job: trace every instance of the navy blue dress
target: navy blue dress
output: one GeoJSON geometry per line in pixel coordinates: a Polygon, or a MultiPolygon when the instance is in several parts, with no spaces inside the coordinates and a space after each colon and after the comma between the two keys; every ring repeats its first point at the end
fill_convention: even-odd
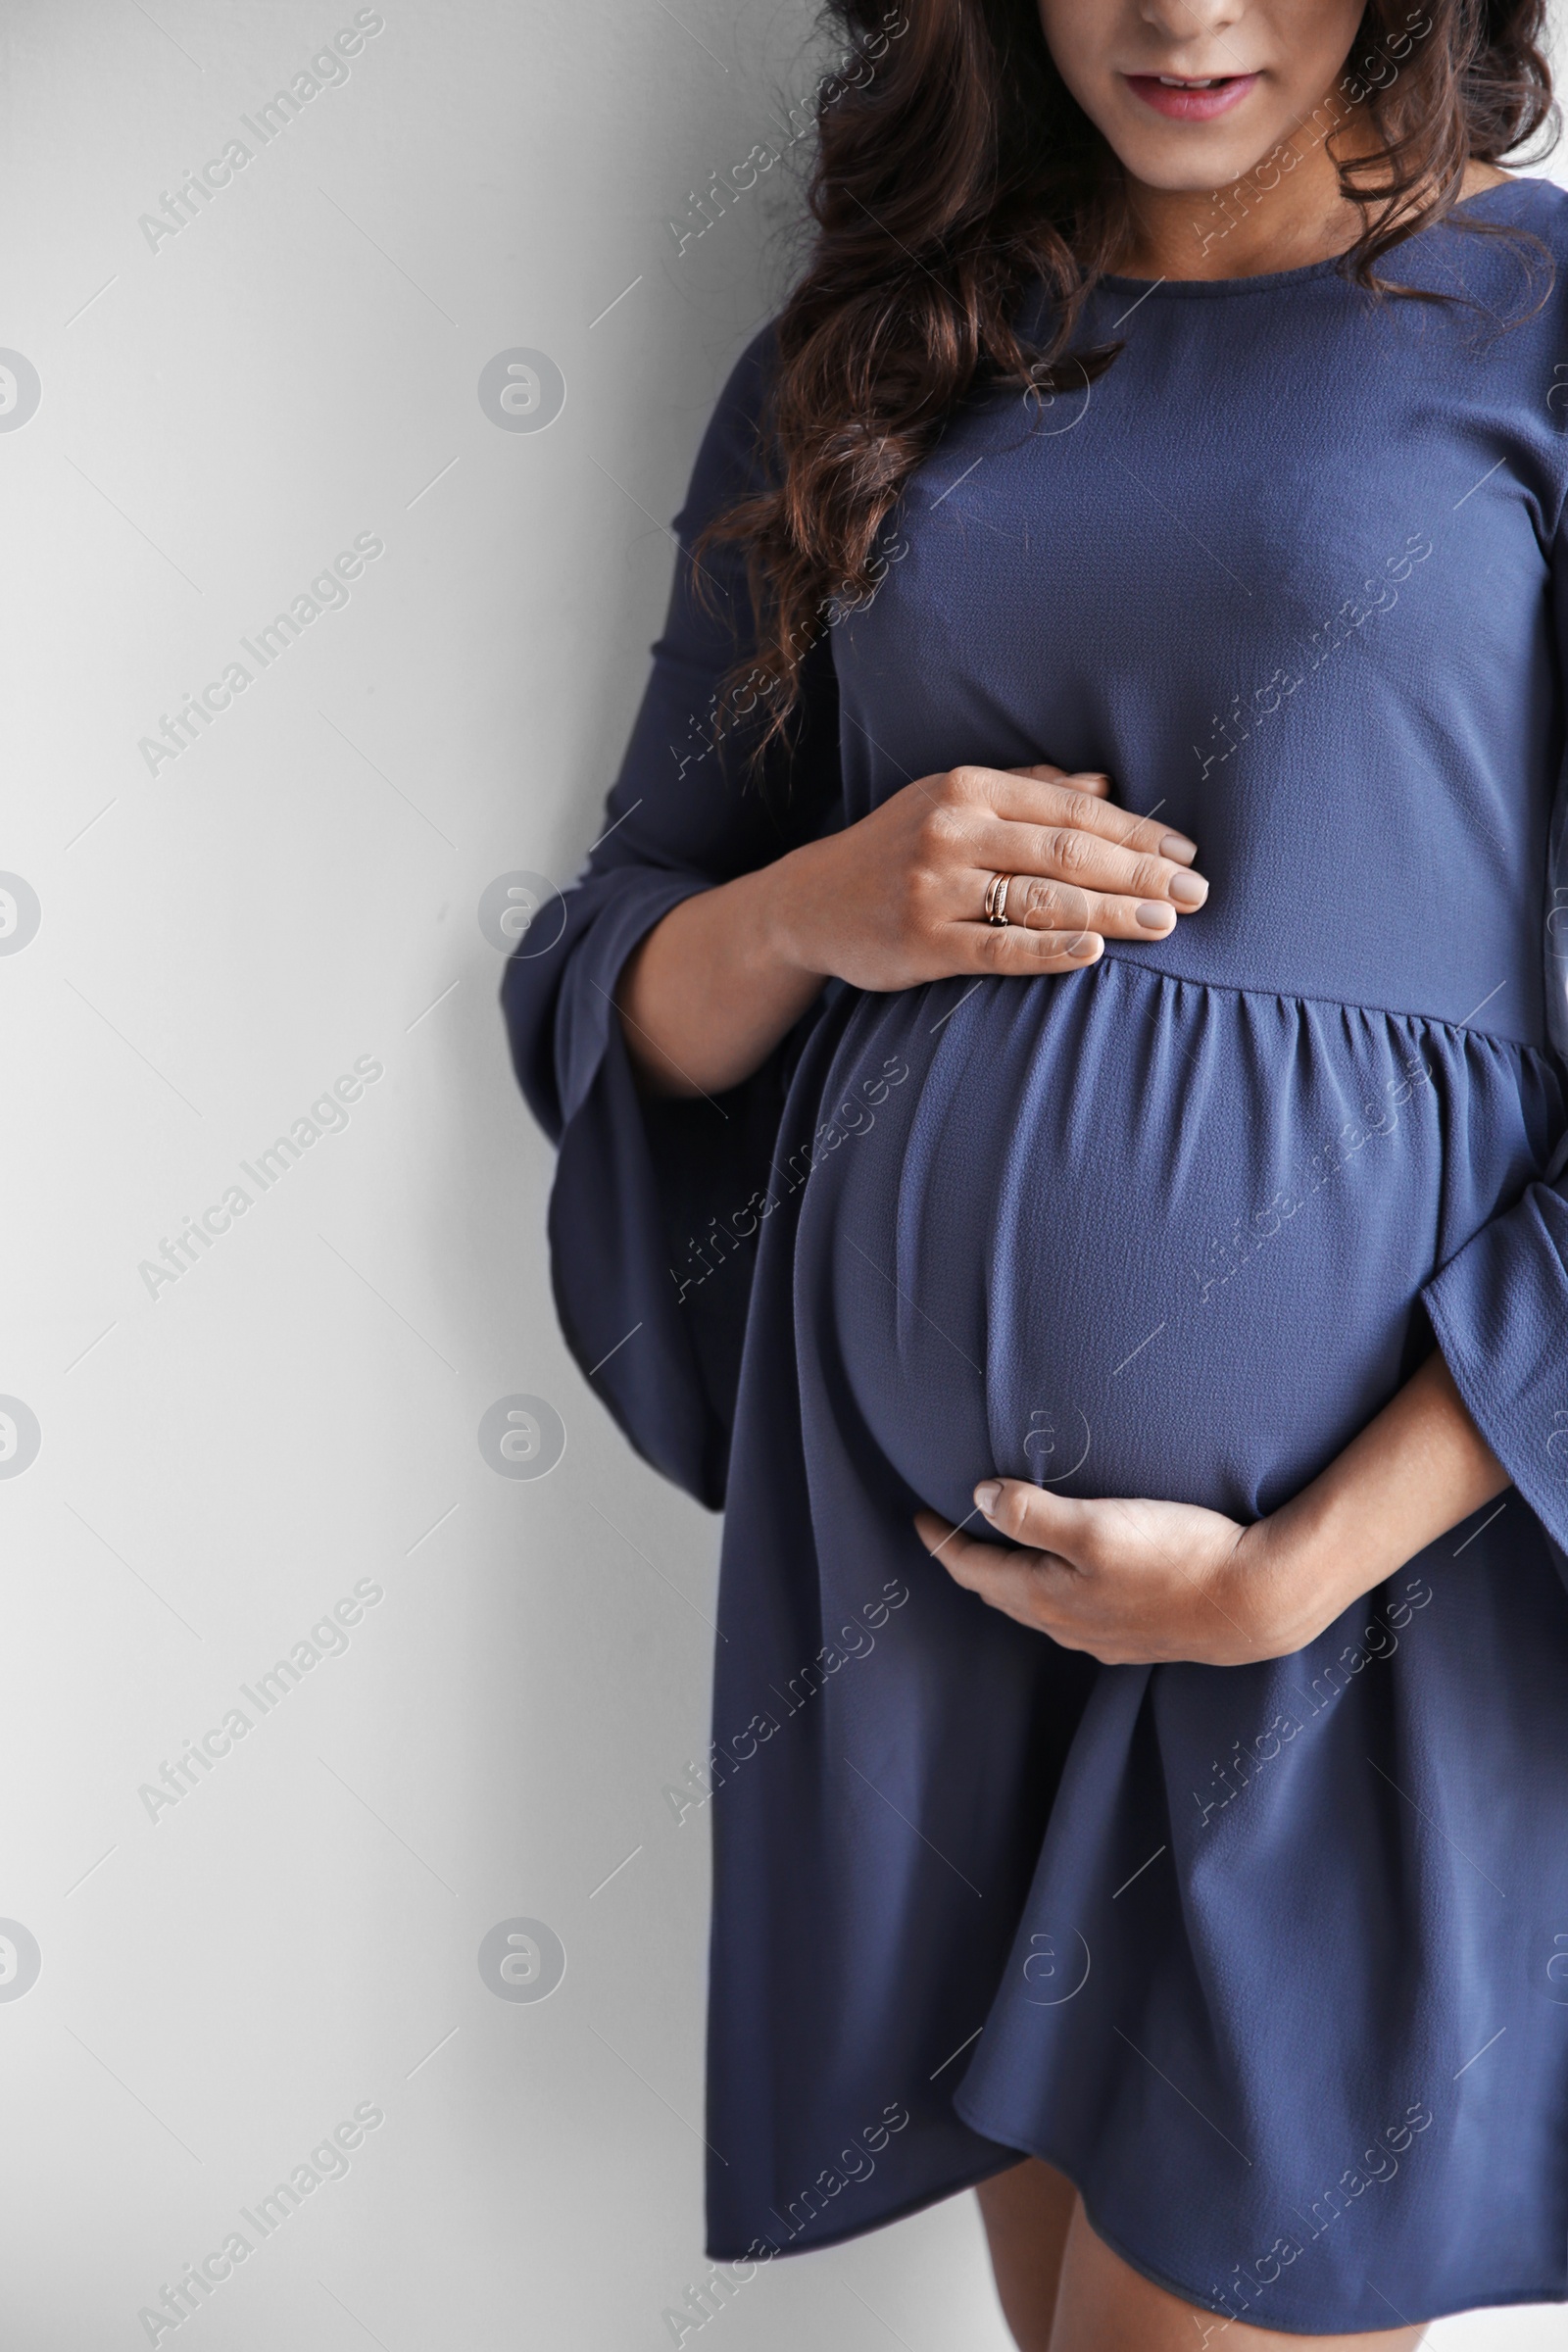
{"type": "MultiPolygon", "coordinates": [[[[806,730],[755,783],[709,733],[712,689],[751,628],[740,564],[710,558],[717,612],[702,609],[684,562],[601,848],[509,964],[504,996],[519,1081],[562,1151],[550,1216],[557,1301],[572,1350],[641,1453],[725,1517],[710,1777],[715,1868],[710,2024],[710,2252],[752,2259],[858,2233],[1038,2152],[1078,2182],[1096,2230],[1136,2268],[1203,2307],[1288,2331],[1342,2332],[1568,2292],[1568,1199],[1556,1182],[1568,1012],[1553,914],[1568,582],[1568,197],[1529,180],[1488,191],[1392,256],[1391,272],[1457,302],[1371,301],[1329,264],[1248,280],[1102,284],[1088,328],[1126,342],[1106,375],[1037,414],[1012,395],[975,397],[906,489],[874,596],[832,625],[808,662],[806,730]],[[761,1071],[716,1103],[640,1098],[608,1000],[627,952],[678,900],[862,815],[908,780],[959,763],[1039,760],[1108,770],[1121,800],[1190,833],[1212,895],[1164,941],[1116,944],[1082,973],[866,995],[834,983],[761,1071]],[[920,1503],[961,1521],[985,1473],[1265,1515],[1324,1468],[1437,1341],[1513,1485],[1294,1656],[1253,1666],[1100,1667],[986,1608],[927,1557],[909,1523],[920,1503]]],[[[681,540],[757,473],[768,335],[739,365],[703,444],[681,540]]]]}

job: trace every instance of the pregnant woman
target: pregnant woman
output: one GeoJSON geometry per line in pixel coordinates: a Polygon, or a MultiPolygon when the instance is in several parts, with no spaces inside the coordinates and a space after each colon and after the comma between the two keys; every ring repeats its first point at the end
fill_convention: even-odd
{"type": "Polygon", "coordinates": [[[1567,1003],[1552,917],[1568,607],[1568,198],[1500,170],[1549,109],[1536,0],[910,0],[846,5],[849,59],[822,96],[813,257],[787,306],[737,366],[697,460],[668,623],[599,847],[509,965],[505,997],[518,1077],[562,1151],[551,1214],[557,1300],[575,1356],[643,1456],[725,1516],[711,1754],[667,1800],[714,1834],[709,2103],[710,2252],[735,2278],[977,2184],[1004,2310],[1026,2352],[1414,2342],[1436,2315],[1568,2295],[1568,1386],[1567,1003]]]}

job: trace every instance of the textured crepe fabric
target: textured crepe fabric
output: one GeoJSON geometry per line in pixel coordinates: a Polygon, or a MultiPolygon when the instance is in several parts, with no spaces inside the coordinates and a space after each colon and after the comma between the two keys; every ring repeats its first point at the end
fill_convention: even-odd
{"type": "Polygon", "coordinates": [[[1568,199],[1542,182],[1492,190],[1390,257],[1389,272],[1460,302],[1373,301],[1329,265],[1249,279],[1101,286],[1083,339],[1125,342],[1107,374],[1037,412],[996,393],[964,406],[884,532],[882,584],[811,653],[802,741],[748,783],[737,745],[710,748],[710,695],[751,629],[742,569],[717,554],[698,598],[688,551],[701,524],[761,467],[769,336],[741,360],[706,437],[678,528],[686,555],[601,847],[510,963],[504,996],[519,1081],[562,1152],[550,1221],[558,1307],[575,1355],[640,1452],[725,1517],[710,1778],[714,1861],[708,2139],[710,2252],[753,2257],[859,2233],[1036,2151],[1078,2181],[1096,2227],[1132,2264],[1201,2305],[1290,2331],[1345,2331],[1568,2291],[1568,1200],[1550,1177],[1568,1114],[1557,1042],[1568,1028],[1551,906],[1568,573],[1568,199]],[[1160,943],[1117,943],[1087,972],[866,995],[835,983],[761,1072],[717,1103],[639,1098],[609,1000],[628,951],[670,906],[955,763],[1105,768],[1122,800],[1196,838],[1210,903],[1160,943]],[[926,1556],[909,1524],[922,1501],[960,1521],[991,1471],[1089,1495],[1162,1494],[1250,1519],[1298,1492],[1389,1398],[1435,1339],[1514,1485],[1291,1657],[1248,1667],[1099,1667],[987,1609],[926,1556]]]}

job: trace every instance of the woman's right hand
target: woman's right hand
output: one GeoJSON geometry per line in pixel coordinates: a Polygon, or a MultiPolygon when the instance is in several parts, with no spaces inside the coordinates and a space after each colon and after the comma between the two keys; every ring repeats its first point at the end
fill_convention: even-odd
{"type": "Polygon", "coordinates": [[[776,938],[800,970],[876,993],[964,974],[1029,977],[1080,968],[1100,958],[1105,938],[1157,940],[1204,903],[1208,885],[1191,870],[1196,845],[1155,820],[1134,816],[1111,803],[1109,778],[1098,773],[1070,773],[1047,762],[1011,770],[963,765],[909,784],[853,825],[793,852],[772,869],[776,938]],[[985,913],[987,884],[998,873],[1010,875],[1004,925],[990,924],[985,913]]]}
{"type": "Polygon", "coordinates": [[[1190,870],[1195,846],[1178,833],[1113,806],[1107,777],[1042,764],[1008,771],[966,765],[911,783],[858,821],[753,871],[685,899],[659,922],[626,960],[613,997],[639,1082],[656,1093],[717,1095],[755,1071],[832,977],[868,992],[891,992],[956,975],[1033,977],[1083,968],[1100,957],[1106,938],[1156,940],[1203,903],[1208,885],[1190,870]],[[1010,874],[1004,925],[986,921],[986,885],[996,873],[1010,874]]]}

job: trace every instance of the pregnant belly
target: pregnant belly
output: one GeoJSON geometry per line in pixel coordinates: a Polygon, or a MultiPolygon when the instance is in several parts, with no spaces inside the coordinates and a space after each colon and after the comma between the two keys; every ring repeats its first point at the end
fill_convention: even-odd
{"type": "Polygon", "coordinates": [[[968,1515],[973,1481],[992,1470],[1083,1494],[1159,1494],[1251,1518],[1275,1507],[1315,1474],[1387,1399],[1430,1345],[1417,1296],[1429,1276],[1532,1178],[1563,1114],[1550,1067],[1528,1050],[1422,1019],[1175,980],[1128,957],[1108,956],[1090,973],[1034,982],[951,983],[858,1003],[839,1048],[820,1114],[843,1140],[821,1153],[805,1190],[796,1264],[798,1334],[908,1488],[953,1519],[968,1515]]]}

